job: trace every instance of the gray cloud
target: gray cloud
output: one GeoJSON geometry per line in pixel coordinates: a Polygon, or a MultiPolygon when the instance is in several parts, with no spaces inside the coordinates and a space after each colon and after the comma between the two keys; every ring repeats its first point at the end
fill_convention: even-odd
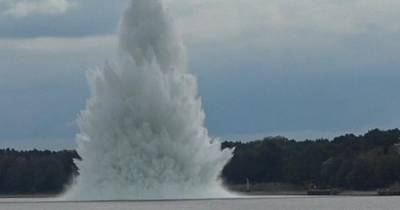
{"type": "Polygon", "coordinates": [[[2,15],[6,16],[21,17],[25,17],[39,14],[52,15],[64,14],[74,6],[72,2],[68,0],[35,0],[27,1],[15,0],[13,1],[5,1],[5,5],[6,9],[4,10],[2,15]]]}
{"type": "Polygon", "coordinates": [[[119,13],[122,11],[123,5],[123,0],[112,1],[87,0],[83,1],[71,1],[72,8],[56,15],[48,12],[40,12],[36,10],[28,16],[22,16],[4,15],[9,11],[13,11],[15,10],[10,10],[6,3],[0,3],[0,13],[4,13],[0,17],[0,37],[7,38],[20,38],[43,37],[75,37],[110,34],[115,33],[119,17],[119,13]]]}
{"type": "Polygon", "coordinates": [[[253,0],[249,1],[235,0],[228,1],[220,0],[187,1],[181,0],[170,0],[170,7],[178,17],[181,25],[185,28],[185,33],[189,34],[198,41],[219,41],[228,39],[233,40],[241,39],[246,44],[250,43],[257,46],[261,44],[265,47],[275,44],[292,44],[297,40],[289,40],[295,36],[303,38],[321,36],[332,41],[362,34],[369,31],[378,30],[387,33],[399,32],[400,28],[396,22],[400,17],[400,2],[393,0],[384,0],[379,2],[372,0],[355,0],[351,1],[331,0],[320,2],[316,2],[312,0],[303,0],[294,2],[289,0],[253,0]]]}

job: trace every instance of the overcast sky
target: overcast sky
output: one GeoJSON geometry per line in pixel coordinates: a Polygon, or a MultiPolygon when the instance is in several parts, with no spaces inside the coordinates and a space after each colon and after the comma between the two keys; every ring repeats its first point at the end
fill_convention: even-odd
{"type": "MultiPolygon", "coordinates": [[[[248,139],[280,134],[301,139],[307,138],[327,137],[346,132],[363,132],[371,128],[389,128],[400,127],[400,23],[400,1],[396,0],[227,0],[166,0],[166,4],[176,21],[187,47],[189,62],[191,71],[198,76],[199,89],[207,116],[206,124],[212,136],[234,139],[248,139]]],[[[0,147],[34,148],[73,148],[76,130],[75,119],[78,112],[84,107],[88,94],[85,71],[113,58],[116,50],[116,34],[120,14],[126,4],[126,0],[0,0],[0,147]]]]}

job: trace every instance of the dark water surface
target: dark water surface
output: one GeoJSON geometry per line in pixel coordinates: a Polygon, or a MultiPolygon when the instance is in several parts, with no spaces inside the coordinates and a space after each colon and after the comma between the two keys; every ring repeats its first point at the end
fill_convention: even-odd
{"type": "Polygon", "coordinates": [[[388,210],[395,210],[400,209],[400,197],[384,197],[362,196],[359,197],[345,196],[315,197],[309,196],[264,196],[262,197],[246,197],[231,199],[214,199],[192,200],[147,201],[103,201],[97,202],[93,201],[81,202],[67,202],[53,201],[50,199],[17,199],[9,198],[0,199],[0,210],[11,210],[92,210],[97,209],[104,210],[108,209],[117,210],[181,210],[187,209],[194,210],[205,210],[209,209],[216,210],[377,210],[381,209],[388,210]]]}

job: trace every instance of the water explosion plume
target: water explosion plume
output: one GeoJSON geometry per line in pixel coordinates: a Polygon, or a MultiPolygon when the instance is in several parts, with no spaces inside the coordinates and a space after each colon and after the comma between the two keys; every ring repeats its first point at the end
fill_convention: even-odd
{"type": "Polygon", "coordinates": [[[220,143],[210,138],[204,124],[205,115],[201,106],[201,101],[197,94],[197,85],[195,77],[187,72],[184,48],[164,7],[161,0],[131,0],[129,6],[125,12],[120,26],[119,43],[120,52],[117,60],[88,74],[92,98],[88,100],[86,109],[82,111],[78,120],[80,133],[77,137],[78,151],[83,160],[77,162],[80,174],[66,195],[66,199],[150,199],[219,197],[229,195],[221,186],[218,178],[223,167],[232,156],[231,150],[220,151],[220,143]]]}

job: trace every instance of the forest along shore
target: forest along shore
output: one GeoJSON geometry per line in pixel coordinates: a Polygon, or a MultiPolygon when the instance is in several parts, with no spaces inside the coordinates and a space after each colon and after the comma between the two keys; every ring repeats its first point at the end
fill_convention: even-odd
{"type": "Polygon", "coordinates": [[[385,131],[374,129],[363,135],[346,134],[332,139],[322,139],[299,141],[282,137],[270,137],[250,142],[226,142],[222,143],[222,148],[235,148],[233,159],[223,168],[222,177],[227,185],[252,185],[264,183],[281,183],[277,187],[286,185],[299,186],[304,190],[333,189],[341,192],[358,191],[376,191],[384,189],[396,191],[400,182],[400,157],[399,153],[400,131],[395,129],[385,131]]]}
{"type": "MultiPolygon", "coordinates": [[[[257,184],[251,184],[250,186],[246,185],[230,185],[226,187],[231,191],[236,192],[242,195],[258,196],[267,195],[265,196],[272,195],[294,195],[305,196],[310,194],[310,189],[306,189],[302,186],[295,186],[286,184],[270,183],[261,183],[257,184]]],[[[374,190],[366,191],[354,191],[348,190],[342,191],[338,189],[324,189],[319,193],[311,194],[312,195],[322,195],[327,196],[325,195],[336,196],[379,196],[378,191],[374,190]]]]}
{"type": "MultiPolygon", "coordinates": [[[[374,129],[363,135],[346,134],[332,139],[322,139],[299,141],[282,137],[269,137],[259,140],[248,142],[234,142],[226,141],[222,143],[222,148],[235,148],[234,155],[231,161],[224,167],[221,177],[227,187],[233,191],[255,195],[294,195],[317,194],[362,195],[375,195],[379,193],[383,195],[395,195],[400,194],[400,157],[399,153],[400,129],[384,130],[374,129]]],[[[74,160],[80,158],[76,151],[71,150],[55,151],[41,151],[37,150],[25,151],[17,151],[13,149],[2,149],[0,153],[0,194],[4,196],[14,195],[23,196],[42,195],[46,196],[60,194],[64,189],[79,172],[74,160]]]]}

